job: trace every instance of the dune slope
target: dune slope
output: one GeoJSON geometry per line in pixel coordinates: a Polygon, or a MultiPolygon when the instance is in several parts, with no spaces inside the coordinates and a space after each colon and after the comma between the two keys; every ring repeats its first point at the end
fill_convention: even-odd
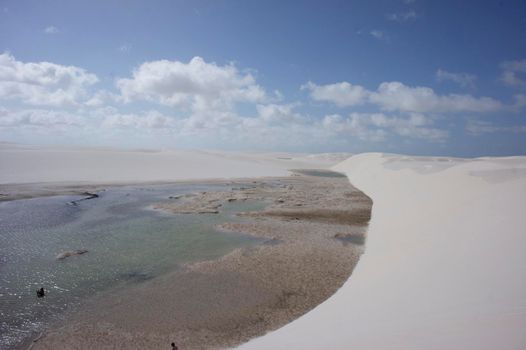
{"type": "Polygon", "coordinates": [[[362,154],[348,159],[332,169],[346,173],[353,184],[373,199],[373,209],[365,253],[348,281],[335,295],[304,316],[281,329],[243,345],[241,349],[497,349],[526,349],[526,337],[526,244],[526,157],[460,159],[411,157],[376,154],[362,154]]]}

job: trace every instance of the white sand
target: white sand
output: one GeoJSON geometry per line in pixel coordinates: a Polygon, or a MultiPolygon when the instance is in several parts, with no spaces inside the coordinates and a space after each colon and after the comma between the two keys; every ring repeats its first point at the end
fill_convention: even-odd
{"type": "MultiPolygon", "coordinates": [[[[376,154],[364,154],[353,157],[333,168],[338,171],[346,172],[352,183],[374,200],[373,216],[368,233],[366,251],[350,279],[335,295],[301,318],[274,332],[243,345],[241,349],[467,349],[526,349],[526,157],[470,159],[416,158],[376,154]]],[[[0,143],[0,184],[40,182],[125,182],[285,175],[290,168],[326,168],[338,162],[342,155],[304,155],[268,153],[239,153],[183,151],[125,151],[102,149],[21,146],[0,143]]]]}
{"type": "Polygon", "coordinates": [[[526,349],[526,157],[492,158],[469,160],[438,158],[414,158],[392,155],[362,154],[345,161],[333,168],[347,173],[352,183],[373,199],[373,210],[365,253],[351,277],[335,295],[301,318],[278,330],[241,346],[242,350],[265,349],[461,349],[526,349]]]}
{"type": "Polygon", "coordinates": [[[144,182],[207,179],[216,178],[232,178],[288,175],[287,169],[296,168],[327,168],[347,158],[350,154],[318,154],[314,155],[281,153],[250,153],[186,151],[117,150],[113,149],[68,147],[34,146],[0,143],[0,184],[19,183],[64,182],[73,183],[78,182],[107,183],[144,182]]]}

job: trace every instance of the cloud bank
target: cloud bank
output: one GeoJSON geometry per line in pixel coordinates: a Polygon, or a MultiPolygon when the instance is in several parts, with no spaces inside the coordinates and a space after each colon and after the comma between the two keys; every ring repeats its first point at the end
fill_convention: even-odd
{"type": "Polygon", "coordinates": [[[456,112],[493,112],[503,109],[502,103],[490,97],[482,97],[478,98],[465,94],[459,94],[439,95],[432,89],[428,87],[411,87],[399,82],[382,82],[375,91],[368,90],[361,86],[346,82],[324,85],[317,85],[310,82],[302,86],[304,90],[308,90],[313,100],[333,103],[339,106],[355,106],[367,104],[374,105],[385,111],[418,112],[418,113],[431,112],[449,113],[456,112]]]}
{"type": "MultiPolygon", "coordinates": [[[[148,138],[154,144],[160,140],[170,144],[203,147],[219,147],[273,149],[279,148],[300,149],[310,146],[315,149],[336,147],[340,149],[359,144],[368,146],[415,140],[431,143],[445,144],[451,135],[444,121],[450,116],[469,115],[473,120],[465,127],[468,135],[478,135],[500,131],[514,132],[518,130],[479,122],[473,117],[495,113],[516,113],[526,108],[526,95],[519,93],[514,95],[512,105],[490,97],[476,97],[470,94],[441,94],[429,87],[408,85],[397,81],[381,82],[375,90],[346,81],[323,84],[308,82],[298,87],[305,99],[288,101],[281,93],[269,95],[258,82],[253,72],[241,69],[233,63],[221,65],[196,56],[186,62],[174,60],[154,60],[141,63],[127,76],[117,78],[104,86],[97,76],[80,67],[44,62],[21,62],[9,53],[0,54],[0,135],[22,134],[33,135],[34,131],[53,139],[57,132],[80,137],[91,137],[95,135],[103,141],[125,142],[148,138]]],[[[509,86],[521,86],[520,74],[526,70],[526,61],[510,61],[502,64],[501,68],[509,86]]],[[[436,75],[438,81],[451,81],[467,88],[475,82],[475,76],[439,70],[436,75]]]]}
{"type": "Polygon", "coordinates": [[[15,99],[27,104],[32,105],[63,107],[79,105],[87,97],[87,88],[98,82],[97,76],[88,72],[81,68],[73,66],[66,66],[47,62],[29,63],[25,63],[18,61],[9,53],[0,54],[0,99],[10,100],[15,99]]]}

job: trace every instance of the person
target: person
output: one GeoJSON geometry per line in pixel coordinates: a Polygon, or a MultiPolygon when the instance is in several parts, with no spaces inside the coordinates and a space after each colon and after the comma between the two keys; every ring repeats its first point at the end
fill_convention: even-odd
{"type": "Polygon", "coordinates": [[[175,344],[175,343],[172,342],[171,344],[172,350],[178,350],[178,348],[175,344]]]}
{"type": "Polygon", "coordinates": [[[38,299],[39,298],[41,298],[45,296],[45,292],[43,287],[42,287],[36,291],[38,299]]]}

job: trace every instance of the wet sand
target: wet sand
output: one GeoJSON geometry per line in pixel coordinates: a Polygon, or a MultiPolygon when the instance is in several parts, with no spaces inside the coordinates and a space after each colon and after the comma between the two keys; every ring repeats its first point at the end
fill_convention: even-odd
{"type": "Polygon", "coordinates": [[[269,204],[264,210],[237,214],[247,219],[242,222],[228,222],[218,225],[218,230],[234,231],[255,236],[263,240],[261,245],[236,250],[218,260],[189,264],[180,269],[153,279],[114,290],[94,297],[73,313],[67,316],[64,323],[47,332],[31,345],[32,349],[125,349],[168,348],[173,341],[182,349],[212,349],[232,347],[285,325],[310,310],[333,294],[348,278],[362,253],[365,232],[371,209],[372,200],[350,185],[346,177],[299,175],[285,178],[267,178],[233,183],[234,190],[223,192],[202,192],[171,199],[153,206],[158,210],[164,210],[179,215],[186,213],[202,213],[209,216],[221,210],[222,204],[229,201],[262,200],[269,204]]]}

